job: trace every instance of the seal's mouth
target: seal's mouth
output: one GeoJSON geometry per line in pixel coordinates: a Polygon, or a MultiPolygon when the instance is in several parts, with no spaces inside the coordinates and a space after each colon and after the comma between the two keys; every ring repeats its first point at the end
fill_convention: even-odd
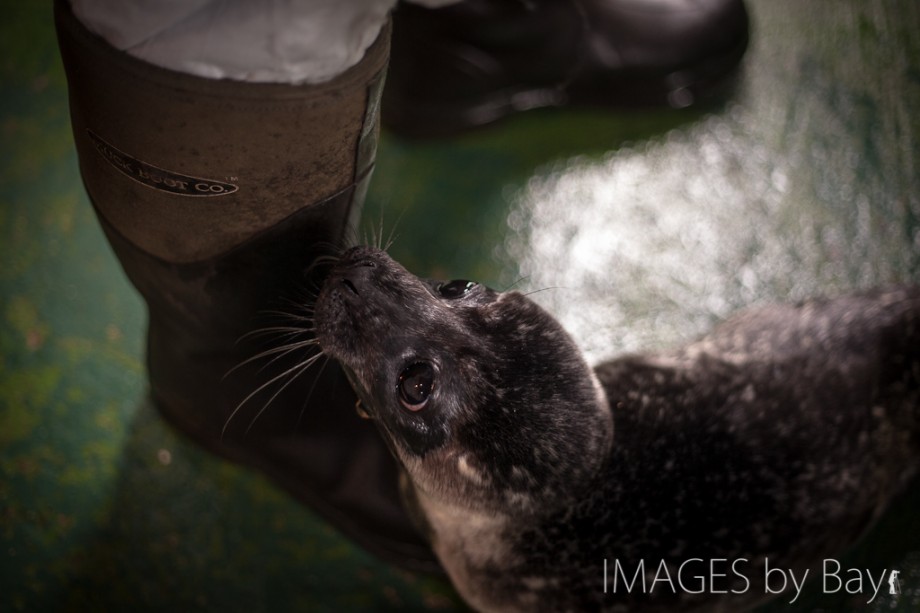
{"type": "Polygon", "coordinates": [[[352,388],[359,397],[355,405],[355,409],[360,418],[372,420],[376,418],[374,406],[369,397],[359,382],[357,377],[352,369],[345,364],[342,364],[342,368],[352,388]]]}

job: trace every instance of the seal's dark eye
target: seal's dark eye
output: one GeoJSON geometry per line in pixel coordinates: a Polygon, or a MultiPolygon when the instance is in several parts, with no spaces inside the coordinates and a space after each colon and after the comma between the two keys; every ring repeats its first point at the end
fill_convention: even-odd
{"type": "Polygon", "coordinates": [[[400,374],[397,388],[401,404],[410,411],[418,411],[424,408],[434,387],[435,371],[429,363],[419,362],[410,365],[400,374]]]}
{"type": "Polygon", "coordinates": [[[444,299],[453,299],[461,297],[465,295],[478,285],[477,283],[466,280],[454,280],[449,282],[440,284],[436,287],[438,292],[444,299]]]}

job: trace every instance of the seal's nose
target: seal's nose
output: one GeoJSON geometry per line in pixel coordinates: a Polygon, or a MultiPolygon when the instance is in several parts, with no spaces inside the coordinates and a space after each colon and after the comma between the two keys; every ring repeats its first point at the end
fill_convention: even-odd
{"type": "Polygon", "coordinates": [[[346,253],[342,258],[333,273],[333,278],[337,278],[340,285],[354,296],[360,296],[365,288],[371,283],[378,265],[373,252],[367,249],[355,248],[346,253]]]}

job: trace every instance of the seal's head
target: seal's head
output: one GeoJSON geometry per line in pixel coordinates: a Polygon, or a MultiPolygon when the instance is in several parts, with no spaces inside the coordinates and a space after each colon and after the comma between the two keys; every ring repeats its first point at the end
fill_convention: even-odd
{"type": "Polygon", "coordinates": [[[343,255],[327,279],[316,304],[315,322],[318,339],[325,353],[342,363],[369,416],[375,419],[416,488],[425,498],[471,509],[517,513],[545,511],[548,504],[564,505],[579,495],[606,456],[612,439],[612,422],[604,394],[573,341],[550,315],[518,292],[499,293],[469,281],[431,282],[416,278],[381,250],[357,246],[343,255]]]}

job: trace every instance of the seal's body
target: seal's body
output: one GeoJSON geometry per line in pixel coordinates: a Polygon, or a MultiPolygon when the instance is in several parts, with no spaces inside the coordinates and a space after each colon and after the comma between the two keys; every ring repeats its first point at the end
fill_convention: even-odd
{"type": "Polygon", "coordinates": [[[343,256],[326,282],[316,306],[317,336],[324,351],[344,364],[368,414],[376,420],[408,476],[405,493],[458,591],[478,610],[595,610],[623,605],[647,609],[738,608],[764,598],[764,566],[799,571],[854,542],[917,467],[920,456],[920,290],[895,289],[751,311],[721,325],[708,337],[672,353],[626,357],[589,368],[571,339],[551,316],[517,292],[498,293],[471,282],[422,282],[377,249],[354,248],[343,256]]]}

